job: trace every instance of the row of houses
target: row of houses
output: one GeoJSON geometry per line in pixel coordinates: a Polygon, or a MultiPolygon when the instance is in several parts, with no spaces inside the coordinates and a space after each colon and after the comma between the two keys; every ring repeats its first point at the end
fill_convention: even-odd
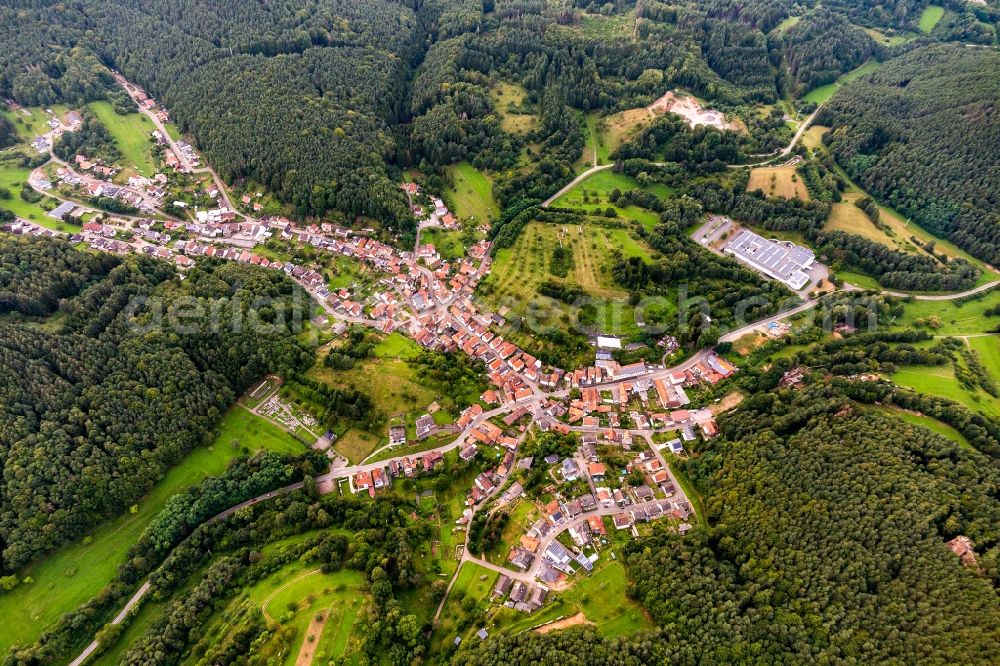
{"type": "Polygon", "coordinates": [[[417,454],[399,459],[391,459],[384,464],[367,471],[361,471],[349,478],[350,488],[352,493],[367,491],[371,497],[375,496],[377,490],[390,487],[394,478],[402,477],[411,478],[420,474],[433,471],[443,465],[445,456],[439,451],[429,451],[422,454],[417,454]]]}

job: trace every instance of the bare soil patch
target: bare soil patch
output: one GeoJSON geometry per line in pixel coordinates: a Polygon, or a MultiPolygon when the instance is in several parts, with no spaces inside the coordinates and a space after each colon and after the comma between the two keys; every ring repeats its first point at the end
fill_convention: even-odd
{"type": "Polygon", "coordinates": [[[692,127],[700,125],[707,125],[715,127],[721,130],[739,130],[738,126],[727,121],[722,113],[716,110],[706,108],[693,96],[682,94],[676,94],[672,91],[669,91],[647,108],[654,113],[665,113],[670,112],[684,117],[692,127]]]}
{"type": "Polygon", "coordinates": [[[583,612],[576,613],[578,614],[539,626],[534,630],[538,633],[543,634],[556,630],[567,628],[571,626],[586,624],[593,624],[588,621],[583,612]]]}
{"type": "Polygon", "coordinates": [[[721,399],[721,401],[710,406],[710,411],[716,416],[732,409],[742,402],[744,396],[737,391],[733,391],[721,399]]]}

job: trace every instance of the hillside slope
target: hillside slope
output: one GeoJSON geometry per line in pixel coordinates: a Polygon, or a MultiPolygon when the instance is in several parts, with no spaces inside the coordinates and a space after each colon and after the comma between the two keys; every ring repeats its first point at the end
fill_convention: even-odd
{"type": "Polygon", "coordinates": [[[831,126],[830,145],[837,160],[861,185],[932,232],[948,238],[976,256],[990,262],[1000,261],[1000,172],[997,168],[997,148],[1000,144],[1000,52],[956,45],[929,45],[887,63],[882,69],[843,88],[820,113],[817,123],[831,126]]]}

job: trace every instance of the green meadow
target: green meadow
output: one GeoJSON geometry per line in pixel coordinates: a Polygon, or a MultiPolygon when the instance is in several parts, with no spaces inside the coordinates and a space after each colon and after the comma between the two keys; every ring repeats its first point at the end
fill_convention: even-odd
{"type": "Polygon", "coordinates": [[[945,11],[944,7],[933,5],[926,6],[920,16],[919,25],[920,30],[924,33],[930,33],[944,15],[945,11]]]}
{"type": "Polygon", "coordinates": [[[880,62],[872,59],[838,78],[835,82],[817,87],[806,93],[802,98],[803,100],[813,102],[817,104],[822,104],[829,100],[835,93],[838,88],[864,75],[875,71],[882,66],[880,62]]]}
{"type": "Polygon", "coordinates": [[[669,187],[661,183],[655,183],[644,187],[634,179],[624,174],[617,173],[609,168],[595,173],[558,198],[552,203],[552,207],[572,208],[589,211],[597,210],[602,214],[608,208],[613,208],[619,217],[633,220],[640,223],[648,229],[652,229],[659,221],[658,213],[635,206],[622,207],[614,206],[610,203],[609,196],[614,189],[624,192],[639,188],[644,189],[662,198],[668,198],[672,193],[669,187]]]}
{"type": "Polygon", "coordinates": [[[157,170],[154,154],[154,145],[151,140],[151,134],[155,128],[152,122],[145,114],[133,113],[123,115],[117,114],[109,102],[102,101],[91,102],[88,106],[112,135],[121,153],[125,165],[134,167],[140,175],[149,177],[155,174],[157,170]]]}
{"type": "Polygon", "coordinates": [[[461,219],[473,218],[478,222],[486,222],[498,216],[498,207],[492,193],[492,181],[483,173],[467,162],[461,162],[446,168],[451,180],[451,185],[445,189],[443,196],[457,217],[461,219]]]}

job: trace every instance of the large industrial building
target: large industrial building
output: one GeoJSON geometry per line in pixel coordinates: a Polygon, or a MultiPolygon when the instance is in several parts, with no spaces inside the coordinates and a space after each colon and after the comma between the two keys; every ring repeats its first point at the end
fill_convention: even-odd
{"type": "Polygon", "coordinates": [[[724,251],[732,255],[742,262],[771,277],[782,282],[794,290],[801,290],[810,280],[807,272],[815,261],[814,252],[787,241],[768,240],[749,230],[742,230],[726,247],[724,251]]]}

